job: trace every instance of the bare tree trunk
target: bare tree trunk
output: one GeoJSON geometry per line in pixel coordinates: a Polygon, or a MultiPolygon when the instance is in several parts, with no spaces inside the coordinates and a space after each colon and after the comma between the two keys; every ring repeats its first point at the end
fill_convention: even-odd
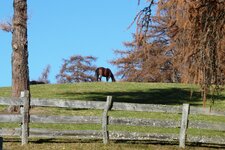
{"type": "MultiPolygon", "coordinates": [[[[13,26],[12,47],[13,51],[12,56],[12,97],[15,98],[19,98],[20,96],[21,91],[28,90],[29,90],[29,78],[28,57],[28,51],[27,30],[27,0],[14,0],[13,7],[14,7],[13,26]]],[[[19,111],[19,107],[15,106],[8,107],[10,112],[17,112],[19,111]]]]}

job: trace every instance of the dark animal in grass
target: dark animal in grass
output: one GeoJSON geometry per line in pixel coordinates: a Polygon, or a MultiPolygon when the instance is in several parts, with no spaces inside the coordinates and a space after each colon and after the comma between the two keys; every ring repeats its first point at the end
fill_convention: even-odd
{"type": "Polygon", "coordinates": [[[111,77],[112,82],[116,82],[116,81],[112,72],[109,68],[108,68],[101,67],[97,68],[95,72],[96,78],[97,81],[101,81],[102,76],[105,77],[106,77],[106,81],[108,82],[108,81],[111,77]]]}

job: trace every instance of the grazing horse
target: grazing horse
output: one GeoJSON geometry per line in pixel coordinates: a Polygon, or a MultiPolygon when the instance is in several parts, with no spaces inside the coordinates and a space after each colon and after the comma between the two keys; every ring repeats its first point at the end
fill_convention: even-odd
{"type": "Polygon", "coordinates": [[[109,68],[100,67],[98,68],[97,68],[95,72],[97,81],[101,81],[102,76],[105,77],[106,77],[106,81],[108,82],[108,81],[111,76],[112,82],[115,82],[116,81],[113,74],[109,68]]]}

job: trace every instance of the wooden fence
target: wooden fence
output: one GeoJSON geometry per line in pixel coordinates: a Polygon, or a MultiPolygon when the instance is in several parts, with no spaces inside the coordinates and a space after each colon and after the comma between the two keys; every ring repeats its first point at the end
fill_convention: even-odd
{"type": "Polygon", "coordinates": [[[221,137],[187,136],[187,128],[196,128],[201,129],[216,130],[224,132],[225,130],[225,122],[214,123],[198,121],[189,121],[188,116],[191,114],[199,114],[221,116],[225,116],[225,112],[217,112],[192,106],[190,107],[188,103],[181,106],[162,105],[146,104],[122,103],[112,101],[112,97],[108,96],[106,102],[98,101],[63,100],[55,99],[40,99],[34,98],[29,102],[26,96],[29,93],[25,92],[19,100],[13,100],[9,98],[0,98],[0,105],[19,105],[21,108],[21,114],[0,114],[0,122],[20,122],[22,127],[13,129],[5,128],[0,129],[0,136],[21,136],[22,145],[28,143],[28,137],[37,137],[41,138],[45,137],[50,138],[57,138],[66,137],[82,139],[82,138],[89,139],[103,139],[103,143],[107,144],[111,140],[148,140],[172,142],[179,142],[179,147],[185,147],[185,142],[217,144],[225,144],[225,139],[221,137]],[[29,103],[32,107],[36,106],[53,107],[87,109],[102,109],[103,111],[102,117],[94,116],[47,116],[29,115],[29,103]],[[137,118],[116,118],[108,116],[108,110],[139,111],[154,112],[177,113],[182,113],[182,117],[180,121],[170,120],[145,119],[137,118]],[[60,130],[40,129],[29,128],[29,123],[54,123],[87,124],[102,124],[102,131],[94,130],[66,130],[62,131],[60,130]],[[148,133],[113,131],[108,131],[108,125],[119,125],[138,126],[170,128],[180,128],[180,134],[170,134],[148,133]]]}

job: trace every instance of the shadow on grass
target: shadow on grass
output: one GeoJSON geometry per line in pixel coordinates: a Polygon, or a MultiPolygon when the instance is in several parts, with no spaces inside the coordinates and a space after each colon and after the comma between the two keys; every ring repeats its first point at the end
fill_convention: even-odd
{"type": "Polygon", "coordinates": [[[190,93],[190,89],[171,88],[169,89],[151,89],[147,91],[139,91],[119,92],[94,92],[80,93],[72,92],[60,93],[61,96],[70,97],[72,98],[74,95],[78,95],[82,94],[83,97],[88,100],[101,101],[106,101],[106,98],[108,95],[113,96],[113,101],[116,102],[140,103],[145,104],[159,104],[176,105],[186,103],[190,103],[194,105],[202,105],[201,102],[201,94],[198,92],[193,92],[192,97],[190,97],[191,91],[190,93]]]}
{"type": "MultiPolygon", "coordinates": [[[[70,144],[95,144],[95,146],[98,146],[99,143],[102,148],[103,144],[102,146],[103,143],[101,139],[72,139],[66,138],[68,139],[56,138],[45,138],[41,139],[37,138],[39,139],[29,139],[29,144],[37,147],[39,146],[34,144],[63,144],[61,145],[70,144]]],[[[177,145],[179,144],[178,141],[169,141],[149,140],[138,140],[140,141],[134,140],[110,140],[110,144],[108,145],[109,149],[113,149],[112,146],[114,146],[116,144],[127,144],[131,146],[135,146],[137,144],[138,147],[139,145],[141,149],[145,145],[154,144],[154,146],[153,148],[163,149],[162,145],[163,146],[169,146],[169,149],[179,149],[177,145]]],[[[196,142],[191,142],[193,143],[187,142],[186,144],[187,148],[194,149],[198,149],[200,148],[205,150],[218,149],[224,149],[225,147],[225,145],[223,144],[211,144],[196,142]]],[[[9,145],[10,146],[15,145],[13,144],[19,145],[22,143],[21,142],[20,138],[4,138],[4,143],[9,145]]],[[[119,149],[121,149],[121,145],[119,149]]],[[[6,149],[9,148],[8,146],[6,149]]],[[[48,148],[47,145],[46,148],[48,148]]]]}

